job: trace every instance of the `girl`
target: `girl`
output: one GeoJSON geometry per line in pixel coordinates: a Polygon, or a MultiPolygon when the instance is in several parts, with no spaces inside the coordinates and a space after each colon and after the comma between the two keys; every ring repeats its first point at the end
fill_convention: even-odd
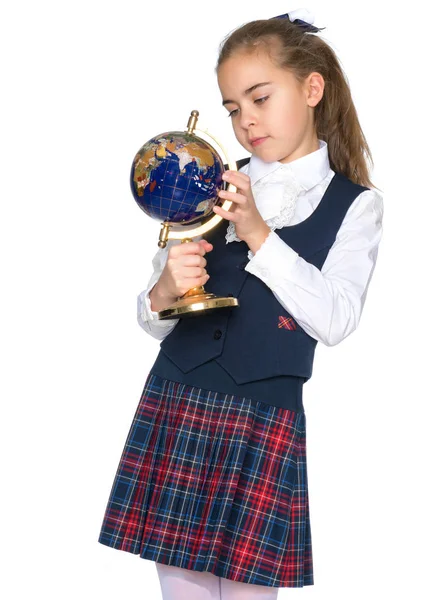
{"type": "Polygon", "coordinates": [[[232,33],[222,45],[216,69],[220,91],[236,137],[251,156],[238,162],[239,171],[226,171],[224,179],[237,187],[237,192],[221,191],[220,197],[234,201],[230,213],[217,206],[213,211],[225,218],[202,239],[185,244],[175,240],[158,251],[153,261],[154,272],[147,287],[138,297],[138,321],[144,330],[161,341],[160,352],[149,374],[120,460],[98,542],[155,561],[164,599],[276,599],[279,587],[300,587],[314,584],[306,456],[306,418],[302,400],[302,386],[311,376],[316,342],[335,346],[357,328],[375,264],[382,230],[383,200],[370,183],[365,157],[371,158],[345,78],[334,51],[318,36],[312,17],[302,10],[273,18],[247,23],[232,33]],[[158,320],[156,315],[190,288],[203,284],[208,292],[239,297],[240,307],[190,319],[158,320]]]}

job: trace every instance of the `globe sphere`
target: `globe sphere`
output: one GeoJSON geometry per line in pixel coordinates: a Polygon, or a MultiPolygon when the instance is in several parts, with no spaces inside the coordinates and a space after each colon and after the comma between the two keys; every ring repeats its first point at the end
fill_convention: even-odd
{"type": "Polygon", "coordinates": [[[137,153],[133,161],[130,180],[132,193],[137,204],[147,215],[156,220],[178,224],[190,224],[210,215],[218,197],[218,193],[223,186],[222,176],[225,170],[222,160],[218,152],[207,142],[196,135],[178,131],[172,131],[158,135],[144,144],[137,153]]]}

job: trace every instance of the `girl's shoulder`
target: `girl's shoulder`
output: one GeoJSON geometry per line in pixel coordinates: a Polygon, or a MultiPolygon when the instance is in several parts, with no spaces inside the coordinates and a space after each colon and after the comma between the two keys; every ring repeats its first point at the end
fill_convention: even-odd
{"type": "Polygon", "coordinates": [[[351,206],[352,212],[361,212],[365,210],[373,210],[383,215],[383,196],[377,188],[361,185],[351,181],[351,180],[344,175],[338,172],[334,172],[334,176],[340,180],[349,182],[356,188],[358,193],[354,201],[351,206]]]}
{"type": "Polygon", "coordinates": [[[347,213],[345,220],[348,222],[362,219],[372,221],[380,225],[382,222],[384,209],[383,197],[376,188],[364,188],[355,199],[352,203],[347,213]]]}

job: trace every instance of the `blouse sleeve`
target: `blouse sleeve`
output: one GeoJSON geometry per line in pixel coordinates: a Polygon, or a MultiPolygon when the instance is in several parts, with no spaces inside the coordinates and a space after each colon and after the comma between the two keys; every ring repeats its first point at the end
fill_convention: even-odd
{"type": "Polygon", "coordinates": [[[278,301],[298,322],[309,335],[328,346],[336,345],[354,331],[358,325],[378,255],[378,248],[382,235],[383,199],[373,188],[364,191],[356,198],[347,212],[321,270],[303,259],[272,230],[262,245],[246,266],[246,270],[261,279],[271,289],[278,301]]]}

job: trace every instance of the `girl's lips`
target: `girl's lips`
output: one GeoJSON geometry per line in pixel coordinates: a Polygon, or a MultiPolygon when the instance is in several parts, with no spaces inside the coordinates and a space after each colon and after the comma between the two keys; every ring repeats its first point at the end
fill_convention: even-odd
{"type": "Polygon", "coordinates": [[[252,141],[251,140],[251,145],[254,146],[256,146],[260,144],[268,138],[266,137],[262,137],[264,138],[258,138],[252,141]]]}

